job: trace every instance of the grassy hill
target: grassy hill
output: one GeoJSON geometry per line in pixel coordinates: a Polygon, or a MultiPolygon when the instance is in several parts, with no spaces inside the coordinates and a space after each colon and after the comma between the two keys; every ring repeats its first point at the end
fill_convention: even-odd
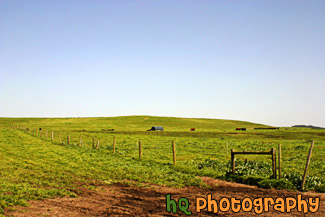
{"type": "Polygon", "coordinates": [[[151,126],[163,126],[166,131],[177,131],[181,132],[188,131],[193,127],[202,132],[223,131],[232,131],[237,127],[244,127],[252,130],[255,127],[265,127],[266,125],[252,123],[248,122],[232,120],[216,119],[190,118],[163,117],[149,116],[121,116],[119,117],[108,117],[86,118],[0,118],[0,122],[1,126],[19,125],[29,127],[39,127],[50,128],[54,130],[65,128],[69,128],[71,130],[75,130],[80,129],[96,131],[96,130],[109,129],[113,128],[116,131],[144,131],[151,128],[151,126]]]}

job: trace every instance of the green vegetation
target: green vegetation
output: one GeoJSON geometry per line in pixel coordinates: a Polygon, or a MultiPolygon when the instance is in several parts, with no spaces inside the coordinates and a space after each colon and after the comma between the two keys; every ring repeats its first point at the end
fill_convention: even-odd
{"type": "MultiPolygon", "coordinates": [[[[221,163],[216,160],[210,160],[208,159],[204,162],[199,164],[199,168],[209,167],[211,168],[220,170],[225,172],[225,177],[218,177],[221,178],[225,178],[226,180],[238,182],[251,185],[255,185],[264,188],[272,188],[292,190],[299,190],[302,183],[302,175],[296,172],[292,173],[286,173],[282,175],[281,179],[272,179],[272,168],[271,164],[264,161],[242,161],[237,158],[235,162],[236,166],[236,173],[234,176],[231,172],[231,160],[226,163],[221,163]],[[269,176],[266,175],[269,174],[269,176]]],[[[305,187],[304,186],[305,190],[315,190],[319,192],[325,192],[323,188],[323,183],[325,183],[325,179],[314,176],[309,176],[307,175],[305,187]]]]}
{"type": "Polygon", "coordinates": [[[129,117],[97,118],[13,118],[0,118],[0,169],[0,209],[14,205],[26,205],[28,200],[66,196],[75,197],[80,191],[80,187],[92,188],[99,183],[109,183],[128,180],[180,187],[189,185],[196,186],[203,186],[202,181],[195,176],[207,176],[241,182],[267,188],[274,188],[296,190],[300,183],[310,144],[311,139],[315,140],[315,144],[305,189],[324,192],[325,166],[324,160],[325,154],[325,130],[315,130],[304,128],[292,128],[276,130],[253,130],[254,127],[264,127],[262,125],[245,122],[225,120],[175,118],[164,117],[131,116],[129,117]],[[269,179],[272,173],[270,156],[250,155],[236,157],[236,167],[237,175],[229,175],[230,165],[230,149],[252,151],[268,151],[272,148],[277,148],[278,143],[282,143],[282,170],[283,178],[279,180],[269,179]],[[176,140],[177,166],[173,165],[171,141],[176,140]],[[146,132],[152,126],[164,126],[165,132],[146,132]],[[138,159],[138,141],[142,141],[143,153],[142,160],[138,159]],[[98,151],[92,147],[93,138],[101,142],[98,151]],[[112,154],[113,149],[112,145],[113,137],[116,137],[116,153],[112,154]],[[37,128],[42,128],[42,137],[33,134],[37,128]],[[23,126],[26,131],[15,129],[8,129],[12,126],[23,126]],[[235,127],[245,127],[248,131],[236,132],[235,127]],[[78,147],[80,134],[82,139],[82,147],[78,147]],[[67,145],[67,135],[71,137],[70,145],[67,145]],[[54,131],[54,142],[51,141],[51,131],[54,131]],[[196,128],[196,132],[189,132],[192,127],[196,128]],[[60,134],[63,142],[58,143],[60,134]]]}

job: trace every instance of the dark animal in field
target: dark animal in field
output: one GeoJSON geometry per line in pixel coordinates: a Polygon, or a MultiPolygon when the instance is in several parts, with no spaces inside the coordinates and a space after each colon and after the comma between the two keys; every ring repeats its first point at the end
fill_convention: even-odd
{"type": "Polygon", "coordinates": [[[191,128],[190,131],[195,131],[195,128],[191,128]]]}
{"type": "Polygon", "coordinates": [[[114,129],[102,129],[102,131],[114,131],[114,129]]]}
{"type": "Polygon", "coordinates": [[[236,128],[236,131],[246,131],[246,128],[236,128]]]}

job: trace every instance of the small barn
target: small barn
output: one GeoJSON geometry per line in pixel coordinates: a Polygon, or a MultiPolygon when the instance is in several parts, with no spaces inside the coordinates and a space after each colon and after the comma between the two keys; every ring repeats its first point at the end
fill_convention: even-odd
{"type": "Polygon", "coordinates": [[[147,131],[163,131],[163,127],[161,126],[152,126],[150,130],[147,131]]]}

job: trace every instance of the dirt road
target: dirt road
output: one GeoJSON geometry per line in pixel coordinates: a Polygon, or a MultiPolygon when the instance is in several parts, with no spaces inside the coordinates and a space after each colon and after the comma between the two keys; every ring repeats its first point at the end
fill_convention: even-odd
{"type": "Polygon", "coordinates": [[[303,198],[314,197],[320,197],[320,206],[318,212],[304,214],[294,209],[289,213],[284,213],[275,210],[270,205],[270,210],[261,214],[257,214],[253,211],[247,212],[241,211],[237,213],[231,211],[214,213],[203,209],[200,213],[196,212],[196,197],[202,197],[207,198],[207,194],[211,193],[214,200],[219,200],[222,198],[236,197],[236,199],[242,199],[248,197],[253,198],[264,197],[262,198],[270,197],[274,198],[281,197],[294,197],[301,192],[292,192],[281,190],[273,190],[263,189],[253,186],[227,182],[204,177],[203,180],[211,187],[207,188],[189,187],[179,189],[162,186],[148,184],[143,187],[139,187],[135,184],[116,183],[111,185],[105,185],[97,186],[96,190],[80,189],[84,192],[77,198],[68,198],[48,199],[41,201],[31,201],[29,207],[12,207],[5,210],[5,216],[60,216],[64,217],[71,216],[162,216],[186,216],[183,212],[179,211],[175,214],[166,211],[166,194],[171,194],[172,199],[176,201],[181,197],[185,197],[189,199],[189,206],[188,210],[192,211],[192,216],[270,216],[274,217],[279,216],[325,216],[325,194],[313,193],[303,193],[303,198]]]}

